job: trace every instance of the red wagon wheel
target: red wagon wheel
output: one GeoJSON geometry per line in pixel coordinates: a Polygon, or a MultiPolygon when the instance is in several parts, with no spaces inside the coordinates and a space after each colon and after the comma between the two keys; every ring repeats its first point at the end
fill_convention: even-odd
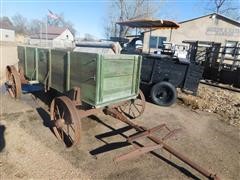
{"type": "Polygon", "coordinates": [[[80,141],[80,133],[81,125],[79,116],[76,108],[72,101],[67,97],[66,96],[62,96],[54,99],[51,104],[50,109],[51,120],[54,121],[55,125],[53,128],[55,134],[58,139],[64,142],[67,147],[70,147],[79,143],[80,141]]]}
{"type": "Polygon", "coordinates": [[[11,97],[18,99],[21,97],[21,81],[18,73],[15,67],[13,66],[7,66],[6,71],[6,75],[7,81],[6,83],[7,89],[11,97]]]}
{"type": "Polygon", "coordinates": [[[125,103],[119,107],[120,111],[125,114],[125,115],[131,119],[134,119],[142,115],[145,109],[145,105],[146,103],[144,95],[141,90],[140,90],[137,98],[135,99],[130,100],[125,103]]]}

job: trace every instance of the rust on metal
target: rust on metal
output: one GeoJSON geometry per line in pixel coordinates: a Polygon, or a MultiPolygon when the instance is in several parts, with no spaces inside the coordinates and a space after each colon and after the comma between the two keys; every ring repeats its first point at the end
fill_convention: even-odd
{"type": "MultiPolygon", "coordinates": [[[[82,118],[102,112],[115,118],[127,124],[135,129],[138,133],[128,138],[128,142],[132,144],[136,147],[136,145],[133,141],[143,137],[150,139],[150,140],[156,144],[152,145],[149,145],[141,147],[138,147],[134,150],[128,153],[119,156],[115,158],[116,161],[120,161],[136,157],[141,155],[161,148],[164,149],[206,177],[210,179],[221,179],[215,174],[211,173],[194,162],[164,142],[181,130],[179,129],[171,130],[164,124],[159,125],[150,129],[136,124],[129,120],[140,116],[143,112],[145,108],[145,100],[144,96],[141,91],[137,100],[131,100],[130,104],[127,104],[129,108],[128,107],[127,111],[123,109],[124,104],[126,107],[126,102],[121,102],[102,109],[100,108],[85,109],[77,109],[77,105],[82,105],[80,95],[80,88],[75,88],[72,100],[66,96],[56,97],[52,102],[50,106],[50,113],[51,119],[55,125],[53,128],[55,134],[57,138],[65,143],[67,147],[79,144],[81,135],[81,118],[82,118]],[[158,138],[152,134],[157,131],[164,128],[170,131],[162,138],[158,138]],[[138,99],[140,103],[140,109],[136,108],[138,104],[136,104],[138,99]],[[132,112],[132,108],[135,108],[135,113],[132,112]]],[[[7,66],[7,85],[11,95],[16,98],[19,98],[21,93],[21,82],[25,81],[21,75],[21,72],[17,72],[15,66],[7,66]]]]}
{"type": "Polygon", "coordinates": [[[6,71],[6,75],[7,81],[6,83],[7,89],[11,97],[18,99],[21,97],[21,81],[18,73],[15,67],[13,66],[7,66],[6,71]]]}
{"type": "Polygon", "coordinates": [[[97,114],[98,113],[102,112],[102,109],[98,108],[100,109],[91,108],[93,109],[85,110],[80,109],[79,108],[78,113],[81,119],[82,118],[86,117],[97,114]]]}
{"type": "Polygon", "coordinates": [[[19,67],[19,69],[18,73],[19,71],[20,80],[22,84],[27,84],[30,82],[25,78],[24,74],[24,70],[22,66],[20,64],[19,67]]]}
{"type": "Polygon", "coordinates": [[[128,118],[133,119],[134,119],[141,116],[143,113],[145,109],[146,100],[145,99],[144,95],[140,89],[139,92],[137,99],[136,97],[136,99],[132,99],[128,101],[126,101],[123,105],[119,106],[120,111],[125,114],[128,118]]]}
{"type": "Polygon", "coordinates": [[[177,133],[181,131],[181,129],[179,128],[177,129],[171,130],[167,135],[162,138],[162,141],[166,140],[170,138],[176,134],[177,133]]]}
{"type": "Polygon", "coordinates": [[[152,145],[146,146],[139,148],[137,148],[134,150],[125,154],[119,156],[114,159],[114,161],[118,162],[129,159],[134,158],[143,154],[153,151],[157,149],[159,149],[163,147],[163,145],[159,144],[157,145],[152,145]]]}
{"type": "Polygon", "coordinates": [[[141,18],[139,19],[134,19],[118,22],[117,23],[117,24],[130,27],[133,28],[145,28],[162,29],[169,29],[167,28],[175,29],[179,28],[179,24],[175,23],[177,22],[167,20],[159,19],[151,19],[145,18],[141,19],[141,18]]]}
{"type": "Polygon", "coordinates": [[[162,124],[157,126],[142,132],[135,135],[131,136],[128,138],[128,142],[132,143],[131,142],[142,137],[145,137],[158,130],[163,129],[161,128],[166,127],[166,124],[162,124]]]}
{"type": "Polygon", "coordinates": [[[56,124],[53,128],[55,134],[57,138],[65,143],[67,147],[71,147],[70,146],[79,144],[80,140],[80,135],[81,123],[79,115],[77,110],[74,104],[69,98],[65,96],[61,96],[54,99],[51,104],[50,108],[50,112],[51,120],[56,124]]]}
{"type": "MultiPolygon", "coordinates": [[[[166,136],[162,139],[160,139],[152,135],[147,135],[146,137],[158,145],[162,146],[163,150],[164,149],[179,159],[184,162],[197,171],[206,177],[210,179],[212,179],[216,180],[220,179],[216,174],[212,173],[211,173],[194,162],[170,146],[166,144],[163,139],[166,139],[170,137],[178,131],[180,130],[178,129],[174,131],[166,136]]],[[[105,114],[110,115],[123,122],[133,127],[136,131],[140,132],[144,132],[149,130],[145,127],[135,124],[129,120],[116,109],[107,109],[103,112],[105,112],[105,114]]],[[[122,158],[120,157],[116,159],[118,160],[126,159],[129,155],[124,155],[123,156],[122,158]]],[[[136,152],[137,155],[141,154],[139,151],[133,151],[136,152]]],[[[130,155],[131,157],[132,152],[130,155]]],[[[146,152],[148,151],[143,151],[146,152]]]]}
{"type": "Polygon", "coordinates": [[[72,101],[77,105],[82,105],[81,98],[81,92],[80,87],[74,87],[73,90],[72,101]]]}

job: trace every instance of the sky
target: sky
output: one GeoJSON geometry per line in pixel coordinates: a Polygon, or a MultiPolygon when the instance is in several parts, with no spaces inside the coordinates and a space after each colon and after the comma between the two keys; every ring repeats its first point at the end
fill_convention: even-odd
{"type": "MultiPolygon", "coordinates": [[[[11,17],[18,13],[24,16],[29,20],[34,19],[41,19],[48,14],[48,9],[57,14],[63,13],[66,20],[70,20],[74,25],[74,26],[77,31],[77,35],[82,37],[87,33],[91,34],[99,38],[104,38],[104,32],[103,28],[104,20],[103,20],[107,15],[108,10],[110,5],[112,1],[110,0],[0,0],[1,4],[1,16],[6,16],[11,17]]],[[[162,4],[158,14],[157,14],[155,18],[170,19],[178,21],[181,21],[200,16],[206,14],[207,12],[205,8],[208,0],[167,0],[162,4]]],[[[158,0],[151,0],[157,2],[161,2],[158,0]]]]}

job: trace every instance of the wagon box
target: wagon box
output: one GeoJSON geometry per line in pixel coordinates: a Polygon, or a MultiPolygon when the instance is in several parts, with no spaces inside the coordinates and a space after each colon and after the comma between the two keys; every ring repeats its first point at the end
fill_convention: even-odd
{"type": "Polygon", "coordinates": [[[43,84],[48,85],[52,88],[62,93],[66,93],[74,87],[81,87],[81,100],[95,107],[100,107],[121,101],[136,98],[138,92],[140,79],[141,57],[136,55],[126,55],[118,54],[114,55],[106,54],[77,52],[49,49],[28,47],[18,46],[18,52],[20,63],[24,68],[25,76],[30,80],[35,80],[43,84]]]}

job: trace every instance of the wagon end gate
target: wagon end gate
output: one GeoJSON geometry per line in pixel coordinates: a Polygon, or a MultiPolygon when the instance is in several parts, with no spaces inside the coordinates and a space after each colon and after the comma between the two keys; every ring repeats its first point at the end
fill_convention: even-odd
{"type": "Polygon", "coordinates": [[[134,128],[137,132],[137,133],[127,138],[127,142],[133,145],[135,149],[127,153],[118,156],[113,159],[117,162],[134,158],[139,156],[153,151],[159,149],[163,149],[167,151],[200,173],[209,179],[219,180],[220,178],[215,174],[208,171],[191,160],[167,144],[166,143],[165,141],[177,134],[182,129],[178,129],[170,130],[166,124],[161,124],[155,127],[149,129],[145,127],[141,126],[138,125],[129,120],[126,116],[119,111],[118,108],[108,108],[103,110],[106,115],[109,115],[125,123],[134,128]],[[150,140],[154,143],[154,145],[150,144],[146,145],[144,145],[137,143],[137,139],[138,140],[142,138],[146,138],[150,140]],[[164,136],[160,138],[155,135],[154,134],[154,133],[163,129],[167,130],[167,132],[164,136]]]}

